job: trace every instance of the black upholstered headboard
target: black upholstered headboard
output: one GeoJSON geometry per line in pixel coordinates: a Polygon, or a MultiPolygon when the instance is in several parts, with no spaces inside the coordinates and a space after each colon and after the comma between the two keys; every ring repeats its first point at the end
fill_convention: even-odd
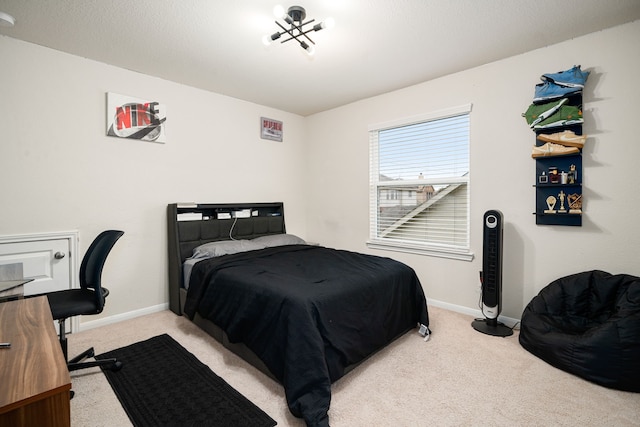
{"type": "Polygon", "coordinates": [[[248,239],[268,235],[285,233],[284,208],[281,202],[268,203],[210,204],[186,204],[176,203],[168,205],[167,210],[168,227],[169,285],[170,309],[177,314],[181,314],[180,291],[182,284],[182,265],[185,259],[191,256],[194,248],[207,242],[235,239],[248,239]]]}

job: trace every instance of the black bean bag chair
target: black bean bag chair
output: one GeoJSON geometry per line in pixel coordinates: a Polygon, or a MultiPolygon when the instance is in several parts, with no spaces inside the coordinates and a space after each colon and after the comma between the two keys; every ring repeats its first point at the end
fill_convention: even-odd
{"type": "Polygon", "coordinates": [[[553,366],[603,386],[626,391],[640,392],[640,277],[623,274],[614,275],[596,270],[572,275],[555,280],[543,289],[527,306],[522,315],[519,341],[525,349],[553,366]]]}

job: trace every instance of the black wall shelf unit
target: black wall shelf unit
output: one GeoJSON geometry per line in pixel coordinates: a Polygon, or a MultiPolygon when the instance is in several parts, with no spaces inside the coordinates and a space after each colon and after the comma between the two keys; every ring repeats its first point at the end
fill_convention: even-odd
{"type": "MultiPolygon", "coordinates": [[[[582,148],[578,153],[567,155],[538,157],[534,158],[536,166],[535,171],[535,181],[536,205],[534,214],[536,219],[536,224],[541,225],[582,226],[582,198],[583,190],[582,186],[583,178],[582,148]],[[555,204],[550,206],[547,200],[551,197],[555,198],[555,204]],[[546,182],[541,182],[540,176],[546,177],[546,182]],[[557,171],[557,175],[553,178],[553,170],[557,171]],[[579,209],[571,208],[578,205],[579,209]]],[[[545,143],[537,139],[538,135],[557,133],[567,130],[571,130],[577,135],[582,135],[582,124],[576,125],[536,130],[536,146],[541,146],[545,143]]],[[[582,106],[582,93],[570,97],[570,105],[582,106]]]]}

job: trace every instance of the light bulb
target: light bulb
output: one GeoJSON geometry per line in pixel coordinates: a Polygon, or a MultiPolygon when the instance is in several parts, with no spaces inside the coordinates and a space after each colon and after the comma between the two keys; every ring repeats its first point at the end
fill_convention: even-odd
{"type": "Polygon", "coordinates": [[[331,29],[335,27],[335,21],[332,17],[328,17],[330,18],[325,19],[322,24],[323,24],[323,28],[330,30],[331,29]]]}
{"type": "Polygon", "coordinates": [[[13,27],[15,24],[15,18],[12,16],[6,13],[0,11],[0,26],[7,27],[13,27]]]}
{"type": "Polygon", "coordinates": [[[276,5],[273,10],[273,12],[274,16],[278,19],[282,19],[284,17],[285,13],[284,7],[281,5],[276,5]]]}
{"type": "Polygon", "coordinates": [[[313,28],[314,31],[319,31],[323,29],[330,29],[334,27],[335,26],[335,22],[333,18],[326,19],[326,20],[315,25],[313,28]]]}

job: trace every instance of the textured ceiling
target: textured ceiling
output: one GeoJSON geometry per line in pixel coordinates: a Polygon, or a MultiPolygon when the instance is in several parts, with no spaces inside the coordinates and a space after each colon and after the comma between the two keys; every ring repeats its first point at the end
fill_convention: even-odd
{"type": "Polygon", "coordinates": [[[640,0],[536,0],[304,0],[281,4],[286,8],[297,3],[307,9],[307,19],[335,18],[335,28],[310,34],[316,43],[316,54],[311,58],[295,43],[263,45],[260,38],[277,30],[272,13],[276,0],[0,0],[0,10],[17,18],[15,27],[0,27],[0,34],[105,63],[305,116],[359,100],[618,25],[640,19],[640,0]]]}

